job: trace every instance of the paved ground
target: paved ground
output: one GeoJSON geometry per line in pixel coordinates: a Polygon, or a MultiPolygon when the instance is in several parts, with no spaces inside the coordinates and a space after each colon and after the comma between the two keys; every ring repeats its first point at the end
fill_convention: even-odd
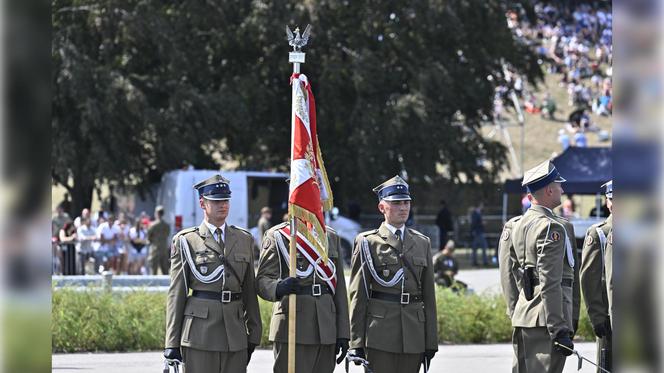
{"type": "Polygon", "coordinates": [[[461,269],[456,277],[457,280],[465,282],[469,287],[471,289],[477,293],[490,293],[501,294],[499,269],[495,268],[489,269],[461,269]]]}
{"type": "MultiPolygon", "coordinates": [[[[144,353],[111,353],[57,354],[52,356],[53,373],[114,373],[118,372],[129,373],[163,373],[163,364],[161,352],[146,352],[144,353]]],[[[512,347],[508,344],[496,344],[494,345],[467,345],[439,346],[439,352],[434,359],[430,371],[431,373],[448,372],[462,373],[467,372],[509,372],[511,368],[511,359],[512,347]]],[[[267,373],[272,371],[273,356],[271,350],[256,350],[248,369],[248,373],[267,373]]],[[[595,357],[595,345],[591,343],[579,343],[576,347],[582,355],[594,361],[595,357]]],[[[576,372],[576,358],[569,357],[564,372],[576,372]]],[[[594,372],[590,364],[584,363],[581,373],[589,373],[594,372]]],[[[334,373],[344,372],[344,364],[339,364],[334,373]]],[[[361,372],[360,368],[351,365],[350,372],[361,372]]]]}

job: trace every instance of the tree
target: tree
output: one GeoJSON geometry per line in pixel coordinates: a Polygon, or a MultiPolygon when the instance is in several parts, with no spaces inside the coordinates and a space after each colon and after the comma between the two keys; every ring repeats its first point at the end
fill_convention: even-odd
{"type": "Polygon", "coordinates": [[[505,6],[497,0],[356,2],[344,1],[298,2],[224,1],[171,4],[128,0],[115,2],[56,0],[53,7],[53,45],[54,73],[53,124],[54,130],[53,179],[69,188],[76,208],[89,203],[93,187],[102,180],[122,185],[139,185],[156,180],[162,172],[188,164],[200,167],[214,167],[211,151],[236,160],[243,169],[288,169],[291,95],[287,82],[292,69],[286,62],[288,48],[283,26],[313,24],[313,34],[303,71],[310,76],[318,104],[319,137],[338,201],[346,195],[366,194],[369,187],[405,168],[415,184],[444,177],[456,181],[493,181],[505,163],[505,147],[480,135],[480,127],[491,114],[494,83],[486,77],[498,76],[505,62],[528,74],[533,81],[541,74],[529,49],[515,40],[505,23],[505,6]]]}

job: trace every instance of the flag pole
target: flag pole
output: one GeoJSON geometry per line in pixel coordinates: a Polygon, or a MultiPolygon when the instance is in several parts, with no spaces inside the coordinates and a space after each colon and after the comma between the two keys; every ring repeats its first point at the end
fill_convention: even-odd
{"type": "MultiPolygon", "coordinates": [[[[296,294],[290,294],[288,297],[288,373],[295,373],[296,341],[296,294]]],[[[305,63],[305,53],[301,52],[301,48],[306,44],[306,39],[302,42],[298,27],[295,30],[295,34],[291,33],[290,28],[286,27],[289,44],[294,47],[293,51],[289,52],[289,63],[293,63],[293,73],[296,74],[300,73],[300,64],[305,63]]],[[[296,239],[297,229],[292,207],[289,201],[290,235],[289,260],[289,276],[294,278],[297,276],[296,271],[296,239]]],[[[292,131],[291,136],[294,137],[294,130],[296,122],[295,113],[296,102],[295,85],[299,82],[293,82],[292,85],[291,127],[292,131]]],[[[293,159],[292,147],[293,138],[291,140],[291,163],[293,159]]]]}

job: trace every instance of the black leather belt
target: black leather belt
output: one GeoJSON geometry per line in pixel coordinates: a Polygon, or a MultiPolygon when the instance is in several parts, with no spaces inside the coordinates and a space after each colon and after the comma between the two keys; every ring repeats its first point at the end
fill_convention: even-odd
{"type": "Polygon", "coordinates": [[[423,300],[422,296],[420,295],[406,293],[400,294],[396,294],[388,293],[372,290],[371,291],[371,298],[387,301],[400,303],[402,304],[406,304],[422,302],[423,300]]]}
{"type": "Polygon", "coordinates": [[[192,296],[199,298],[213,300],[217,300],[223,303],[228,303],[234,301],[240,300],[242,296],[242,293],[234,293],[230,291],[226,290],[221,292],[203,291],[199,290],[193,290],[192,296]]]}
{"type": "MultiPolygon", "coordinates": [[[[561,284],[562,286],[567,287],[573,287],[573,279],[569,278],[564,278],[566,279],[562,279],[561,284]]],[[[535,278],[537,279],[534,279],[534,285],[536,286],[540,284],[539,279],[535,278]]]]}
{"type": "Polygon", "coordinates": [[[299,295],[303,295],[320,296],[324,294],[332,294],[332,293],[328,286],[324,284],[313,284],[310,286],[302,286],[298,288],[295,294],[299,295]]]}

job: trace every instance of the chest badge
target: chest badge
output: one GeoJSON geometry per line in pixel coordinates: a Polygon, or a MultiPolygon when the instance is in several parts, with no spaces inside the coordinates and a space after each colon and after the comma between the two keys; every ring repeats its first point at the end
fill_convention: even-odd
{"type": "Polygon", "coordinates": [[[383,277],[388,277],[390,274],[390,270],[388,269],[384,269],[382,272],[383,277]]]}
{"type": "Polygon", "coordinates": [[[202,274],[206,274],[208,271],[208,267],[206,266],[202,266],[200,267],[200,271],[202,274]]]}
{"type": "Polygon", "coordinates": [[[552,232],[551,235],[551,241],[553,241],[555,242],[560,240],[561,238],[561,237],[560,233],[556,232],[552,232]]]}

